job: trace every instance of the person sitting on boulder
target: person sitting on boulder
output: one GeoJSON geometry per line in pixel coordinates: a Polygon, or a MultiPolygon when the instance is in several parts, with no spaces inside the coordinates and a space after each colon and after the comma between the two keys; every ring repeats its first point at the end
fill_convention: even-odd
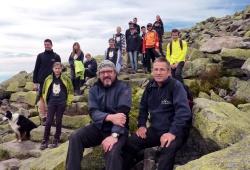
{"type": "Polygon", "coordinates": [[[141,99],[138,120],[138,130],[128,138],[127,142],[124,148],[124,168],[127,170],[133,166],[133,159],[138,152],[146,148],[157,146],[161,146],[159,161],[158,170],[172,170],[174,165],[175,155],[177,151],[183,144],[187,138],[191,124],[192,116],[187,97],[186,91],[181,83],[171,77],[170,64],[165,58],[161,57],[154,60],[152,73],[153,79],[147,85],[141,99]],[[150,115],[150,125],[148,128],[146,123],[150,115]]]}
{"type": "Polygon", "coordinates": [[[69,139],[69,144],[66,163],[66,170],[81,170],[81,161],[83,156],[83,152],[85,148],[97,146],[101,144],[103,149],[105,153],[105,170],[122,170],[122,148],[126,141],[128,134],[128,114],[131,108],[131,90],[129,86],[124,82],[117,79],[117,75],[115,66],[112,62],[108,60],[104,60],[100,64],[98,68],[98,82],[89,90],[88,105],[90,116],[93,123],[79,129],[72,134],[69,139]]]}
{"type": "Polygon", "coordinates": [[[43,87],[42,91],[42,95],[43,99],[48,107],[48,115],[46,121],[45,129],[43,139],[40,148],[42,150],[48,148],[50,132],[51,126],[54,119],[54,115],[56,118],[56,132],[55,132],[53,141],[50,147],[53,148],[57,147],[60,140],[62,121],[63,114],[67,105],[70,105],[73,99],[74,94],[73,86],[71,81],[69,77],[64,74],[62,74],[62,64],[59,62],[55,62],[53,65],[53,73],[46,78],[43,87]]]}
{"type": "Polygon", "coordinates": [[[86,60],[84,64],[85,69],[84,76],[84,82],[88,81],[86,80],[94,77],[96,77],[97,68],[97,64],[96,60],[92,57],[90,53],[87,53],[85,56],[86,60]]]}
{"type": "Polygon", "coordinates": [[[179,38],[180,36],[180,31],[176,29],[173,29],[171,33],[172,40],[167,46],[166,57],[169,62],[170,62],[171,68],[172,76],[178,80],[183,83],[182,72],[182,70],[184,66],[186,58],[187,50],[187,42],[179,38]]]}

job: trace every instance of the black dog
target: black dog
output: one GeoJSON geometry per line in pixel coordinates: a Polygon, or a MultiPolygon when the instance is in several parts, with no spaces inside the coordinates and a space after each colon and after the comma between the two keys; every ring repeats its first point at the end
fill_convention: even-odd
{"type": "Polygon", "coordinates": [[[14,113],[14,114],[9,111],[7,111],[3,118],[3,120],[8,120],[9,124],[15,133],[16,135],[17,141],[20,142],[23,140],[29,140],[30,138],[30,131],[35,128],[37,128],[37,126],[30,120],[24,116],[17,113],[14,113]]]}

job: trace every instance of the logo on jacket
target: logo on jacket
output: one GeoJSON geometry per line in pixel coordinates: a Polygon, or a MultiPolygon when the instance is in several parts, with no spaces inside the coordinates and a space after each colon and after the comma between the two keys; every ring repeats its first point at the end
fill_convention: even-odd
{"type": "Polygon", "coordinates": [[[55,84],[54,82],[53,87],[53,94],[54,96],[58,96],[61,90],[60,84],[55,84]]]}
{"type": "Polygon", "coordinates": [[[161,102],[161,104],[166,105],[172,104],[173,103],[167,100],[168,99],[163,99],[161,102]]]}

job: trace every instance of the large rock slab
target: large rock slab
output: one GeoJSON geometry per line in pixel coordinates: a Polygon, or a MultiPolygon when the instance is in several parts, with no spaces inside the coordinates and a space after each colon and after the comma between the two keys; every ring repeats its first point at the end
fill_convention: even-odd
{"type": "Polygon", "coordinates": [[[223,48],[221,51],[220,55],[223,57],[233,57],[246,60],[249,58],[250,58],[250,49],[233,49],[223,48]]]}
{"type": "Polygon", "coordinates": [[[7,154],[11,157],[22,159],[28,158],[31,157],[39,157],[41,154],[40,148],[39,150],[40,145],[39,143],[35,143],[31,141],[27,141],[19,142],[11,141],[6,143],[0,144],[0,152],[7,152],[7,154]]]}
{"type": "Polygon", "coordinates": [[[62,122],[62,126],[69,129],[77,129],[85,126],[91,122],[91,120],[89,116],[87,115],[70,116],[68,116],[64,115],[63,118],[62,122]]]}
{"type": "Polygon", "coordinates": [[[10,101],[15,102],[25,103],[31,106],[35,106],[35,104],[37,93],[34,91],[31,91],[27,92],[17,92],[12,94],[10,100],[10,101]]]}
{"type": "MultiPolygon", "coordinates": [[[[31,141],[37,142],[41,142],[43,138],[44,134],[45,126],[40,126],[37,128],[32,130],[31,133],[31,141]]],[[[72,134],[73,130],[63,128],[62,127],[61,132],[60,142],[66,142],[71,134],[72,134]]],[[[50,139],[52,140],[54,136],[56,130],[54,126],[51,127],[50,135],[50,139]]]]}
{"type": "Polygon", "coordinates": [[[241,68],[242,70],[246,72],[246,74],[250,75],[250,58],[248,58],[244,63],[241,68]]]}
{"type": "Polygon", "coordinates": [[[208,58],[198,58],[194,60],[190,62],[191,61],[187,61],[184,66],[183,71],[183,77],[186,78],[192,77],[196,77],[205,71],[207,66],[210,62],[210,59],[208,58]]]}
{"type": "MultiPolygon", "coordinates": [[[[29,169],[36,170],[64,170],[65,168],[66,162],[66,158],[68,147],[68,142],[62,144],[58,147],[54,149],[47,149],[44,151],[42,151],[42,153],[40,157],[38,158],[32,158],[21,162],[20,170],[25,170],[29,169]]],[[[91,153],[92,149],[90,148],[86,148],[83,154],[83,156],[84,156],[90,153],[91,153]]],[[[89,160],[89,162],[93,162],[93,158],[92,160],[89,160]]]]}
{"type": "Polygon", "coordinates": [[[227,170],[245,170],[250,169],[250,144],[249,146],[250,140],[250,136],[247,136],[247,137],[238,143],[235,144],[225,149],[209,154],[204,156],[199,159],[192,161],[182,166],[178,166],[175,170],[227,170]]]}
{"type": "Polygon", "coordinates": [[[219,148],[224,148],[229,146],[241,140],[245,136],[250,135],[250,119],[249,114],[241,111],[233,105],[229,103],[223,102],[214,102],[214,101],[202,98],[198,98],[194,100],[195,104],[193,111],[194,112],[193,119],[193,125],[200,133],[203,138],[208,142],[212,141],[216,143],[219,148]]]}
{"type": "Polygon", "coordinates": [[[0,169],[3,170],[12,170],[19,169],[20,160],[13,158],[8,160],[2,161],[0,163],[0,169]]]}
{"type": "Polygon", "coordinates": [[[214,37],[210,39],[201,45],[203,46],[200,47],[200,51],[210,53],[218,53],[220,52],[222,48],[227,48],[232,49],[237,48],[241,48],[245,46],[242,37],[230,36],[225,36],[221,37],[214,37]]]}
{"type": "Polygon", "coordinates": [[[243,81],[239,80],[238,82],[237,80],[236,90],[235,97],[238,99],[243,100],[247,102],[250,102],[250,80],[247,81],[243,81]]]}
{"type": "Polygon", "coordinates": [[[9,79],[0,84],[5,88],[6,88],[10,85],[14,83],[18,84],[17,85],[17,87],[24,87],[27,81],[32,81],[31,79],[31,75],[29,74],[25,71],[22,71],[20,72],[9,79]]]}

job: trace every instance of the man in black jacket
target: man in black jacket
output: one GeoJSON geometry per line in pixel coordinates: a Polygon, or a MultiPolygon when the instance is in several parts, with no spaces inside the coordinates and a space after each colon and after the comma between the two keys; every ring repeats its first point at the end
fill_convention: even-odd
{"type": "Polygon", "coordinates": [[[128,133],[128,114],[130,110],[131,106],[131,91],[128,85],[121,81],[117,80],[117,75],[116,71],[115,66],[112,62],[108,60],[104,60],[98,67],[98,71],[99,81],[90,89],[89,94],[88,103],[90,116],[91,116],[93,123],[85,127],[79,129],[74,133],[70,136],[69,143],[66,165],[67,170],[80,170],[80,163],[82,159],[84,148],[93,147],[101,144],[103,149],[105,153],[105,170],[122,170],[122,162],[123,160],[121,154],[122,148],[126,141],[128,133]]]}
{"type": "Polygon", "coordinates": [[[39,114],[42,119],[43,126],[45,124],[47,115],[47,111],[44,100],[43,100],[41,95],[42,93],[43,84],[45,80],[48,75],[52,74],[52,69],[54,62],[61,62],[61,59],[59,55],[54,52],[52,48],[53,46],[52,41],[49,39],[45,39],[44,42],[45,51],[39,54],[38,54],[35,65],[33,76],[34,89],[38,91],[39,105],[39,114]]]}
{"type": "Polygon", "coordinates": [[[146,148],[157,146],[161,146],[158,169],[161,170],[172,170],[174,163],[175,155],[177,151],[183,144],[189,132],[189,127],[191,123],[192,115],[188,103],[186,92],[182,84],[178,81],[172,78],[171,77],[171,70],[170,65],[165,58],[157,58],[153,65],[153,79],[147,86],[143,94],[140,105],[138,121],[138,130],[129,138],[124,150],[126,152],[124,156],[125,161],[124,164],[126,168],[124,169],[129,169],[129,163],[133,162],[133,157],[140,151],[146,148]],[[149,116],[149,115],[150,112],[150,127],[145,126],[149,116]]]}

